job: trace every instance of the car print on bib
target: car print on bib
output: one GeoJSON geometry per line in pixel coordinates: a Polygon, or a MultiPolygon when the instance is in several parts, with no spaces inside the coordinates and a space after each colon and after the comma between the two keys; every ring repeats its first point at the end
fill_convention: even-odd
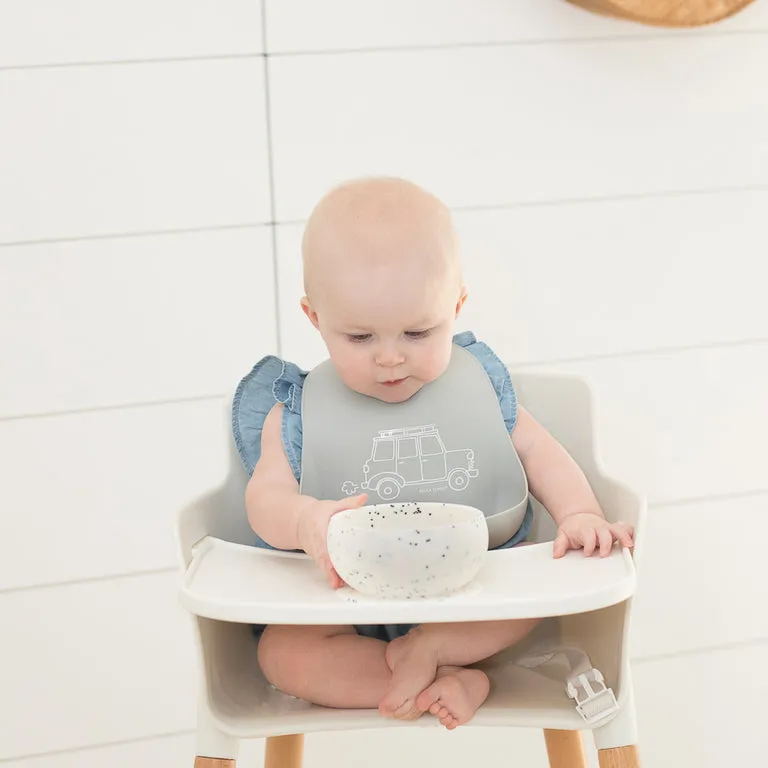
{"type": "Polygon", "coordinates": [[[463,491],[468,487],[470,480],[478,476],[479,471],[475,466],[475,452],[471,449],[446,449],[436,424],[379,431],[378,435],[374,437],[371,454],[363,466],[363,481],[358,484],[350,480],[344,481],[341,491],[347,495],[352,495],[361,491],[374,492],[383,501],[396,500],[405,486],[423,486],[426,492],[437,486],[448,487],[454,491],[463,491]]]}

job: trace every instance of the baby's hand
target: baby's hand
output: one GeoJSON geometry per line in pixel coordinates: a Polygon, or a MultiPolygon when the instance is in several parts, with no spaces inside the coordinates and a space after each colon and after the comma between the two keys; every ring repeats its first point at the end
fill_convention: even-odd
{"type": "Polygon", "coordinates": [[[621,522],[611,524],[600,515],[592,513],[576,513],[565,518],[560,525],[554,544],[553,554],[555,558],[560,558],[570,549],[576,549],[583,548],[585,556],[590,556],[598,549],[601,556],[605,557],[610,554],[614,541],[618,541],[622,546],[630,548],[634,545],[633,538],[634,532],[631,526],[621,522]]]}
{"type": "Polygon", "coordinates": [[[340,501],[323,501],[317,500],[310,504],[304,509],[299,518],[297,534],[300,548],[310,556],[326,575],[332,587],[336,589],[345,584],[332,565],[327,548],[327,536],[330,519],[336,514],[344,510],[363,506],[367,498],[367,494],[362,494],[355,497],[347,498],[340,501]]]}

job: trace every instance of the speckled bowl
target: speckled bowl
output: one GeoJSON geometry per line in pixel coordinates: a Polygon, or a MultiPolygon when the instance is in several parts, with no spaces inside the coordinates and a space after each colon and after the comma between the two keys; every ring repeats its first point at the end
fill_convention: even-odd
{"type": "Polygon", "coordinates": [[[423,503],[395,503],[372,505],[343,511],[331,518],[328,533],[328,550],[332,563],[341,577],[348,585],[362,594],[384,598],[407,599],[443,596],[459,590],[470,582],[481,569],[488,546],[488,529],[483,513],[476,508],[462,505],[427,502],[423,503]]]}

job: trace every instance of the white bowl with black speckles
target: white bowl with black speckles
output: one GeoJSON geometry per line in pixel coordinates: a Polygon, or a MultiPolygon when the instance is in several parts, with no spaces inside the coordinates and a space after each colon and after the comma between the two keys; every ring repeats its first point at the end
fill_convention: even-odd
{"type": "Polygon", "coordinates": [[[353,589],[363,594],[382,598],[409,599],[445,596],[459,590],[473,580],[482,566],[489,541],[487,524],[483,512],[473,507],[456,504],[425,502],[421,503],[386,503],[342,511],[331,518],[328,531],[328,549],[331,561],[342,579],[353,589]]]}

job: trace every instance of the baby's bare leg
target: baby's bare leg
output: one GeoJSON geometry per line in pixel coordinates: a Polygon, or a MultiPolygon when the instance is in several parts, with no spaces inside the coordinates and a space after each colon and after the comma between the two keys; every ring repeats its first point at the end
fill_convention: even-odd
{"type": "Polygon", "coordinates": [[[376,708],[389,686],[391,672],[385,658],[386,644],[381,641],[357,635],[353,627],[345,626],[270,626],[265,629],[260,641],[258,651],[259,662],[266,679],[283,692],[319,705],[338,708],[376,708]]]}
{"type": "Polygon", "coordinates": [[[408,644],[432,648],[436,654],[438,666],[450,665],[457,666],[465,666],[482,661],[514,645],[528,635],[539,622],[539,619],[516,619],[512,620],[435,624],[422,624],[397,641],[403,643],[403,648],[399,649],[395,648],[388,651],[388,658],[392,657],[395,651],[402,655],[408,644]]]}
{"type": "Polygon", "coordinates": [[[425,624],[413,629],[405,636],[392,641],[387,647],[386,658],[392,673],[391,683],[379,706],[380,713],[389,717],[415,717],[429,707],[420,707],[417,698],[435,679],[438,669],[444,667],[464,667],[488,658],[520,641],[535,627],[539,620],[519,620],[440,624],[425,624]]]}

